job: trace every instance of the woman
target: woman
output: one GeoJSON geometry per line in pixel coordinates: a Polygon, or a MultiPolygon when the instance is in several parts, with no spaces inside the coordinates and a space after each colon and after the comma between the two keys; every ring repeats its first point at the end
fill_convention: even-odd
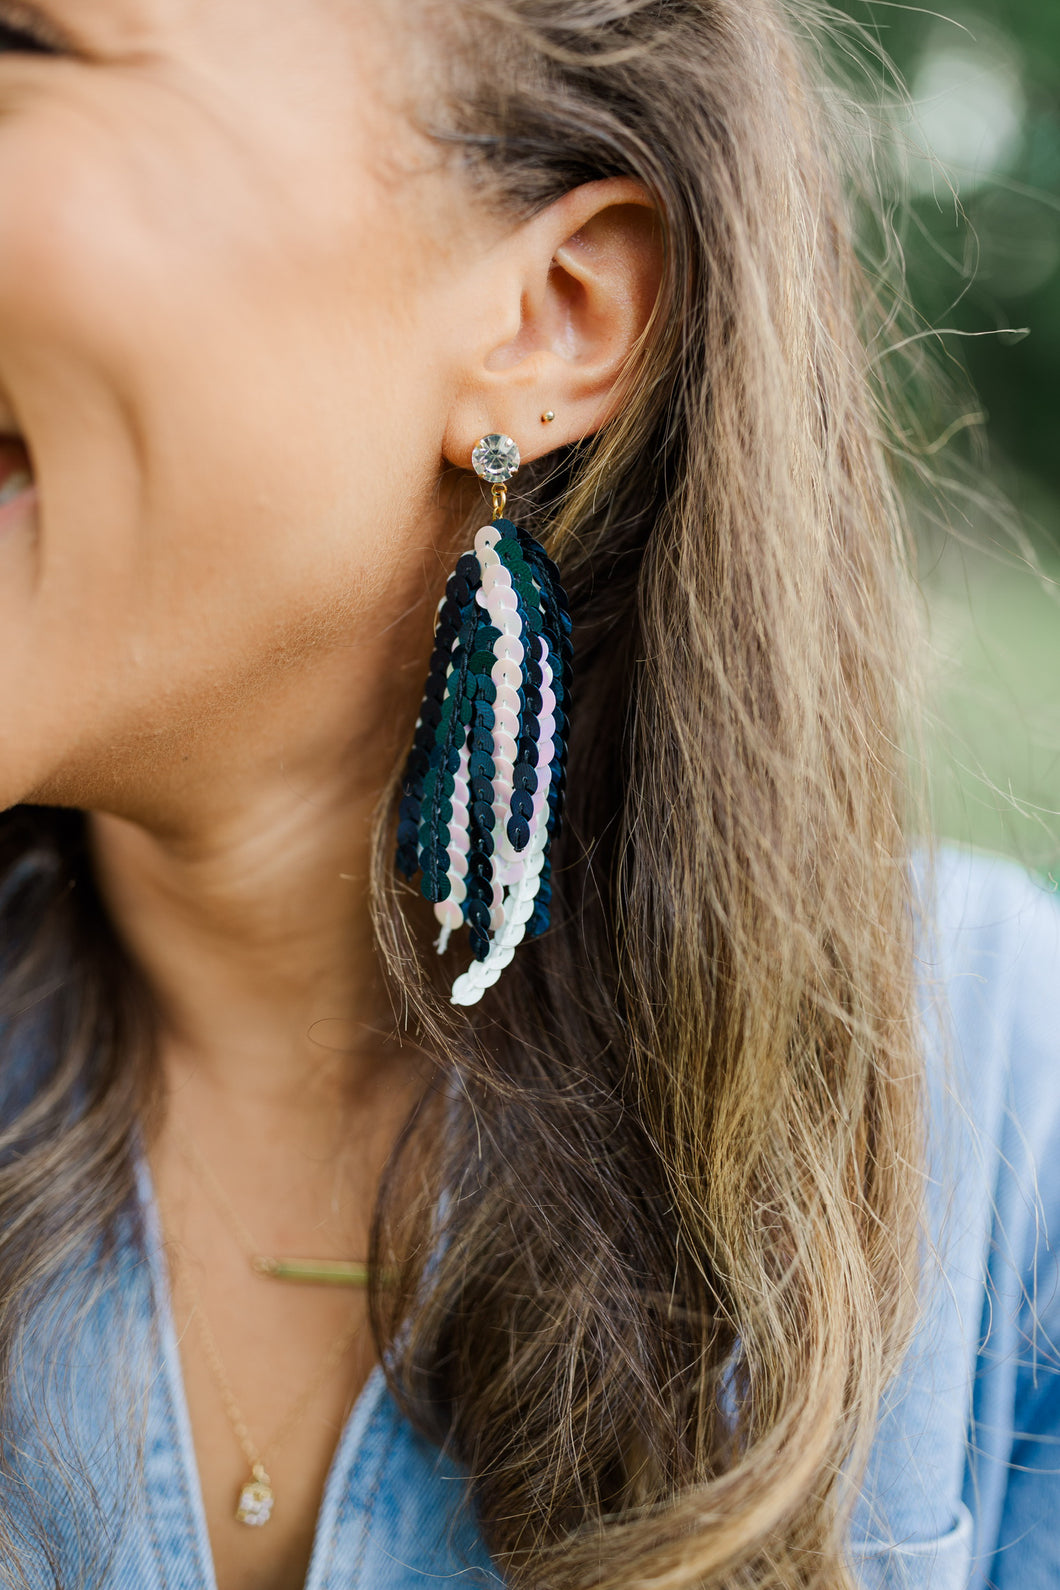
{"type": "Polygon", "coordinates": [[[839,169],[840,103],[825,96],[807,12],[778,0],[474,0],[437,7],[412,0],[0,0],[0,408],[4,579],[3,1124],[0,1199],[4,1584],[33,1586],[405,1587],[439,1579],[554,1587],[1059,1583],[1048,1447],[1058,1430],[1049,1249],[1033,1218],[1036,1170],[1045,1204],[1058,1092],[1034,1027],[1057,966],[1056,911],[1016,873],[909,863],[916,818],[901,750],[916,649],[900,527],[867,345],[887,312],[881,289],[857,267],[839,169]],[[439,958],[432,906],[393,867],[403,778],[446,579],[491,514],[471,454],[494,433],[519,443],[509,516],[560,562],[576,649],[565,824],[551,833],[552,910],[476,1004],[449,1003],[471,956],[462,930],[439,958]],[[1038,1273],[1034,1376],[1019,1366],[1035,1318],[1019,1298],[1038,1273]],[[1006,1468],[1021,1419],[1037,1441],[1006,1468]],[[979,1318],[1003,1301],[986,1348],[979,1318]]]}

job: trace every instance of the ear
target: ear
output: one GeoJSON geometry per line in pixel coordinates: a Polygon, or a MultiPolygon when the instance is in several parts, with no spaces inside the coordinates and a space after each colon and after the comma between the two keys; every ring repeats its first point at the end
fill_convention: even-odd
{"type": "Polygon", "coordinates": [[[621,407],[624,370],[647,325],[657,298],[662,274],[662,240],[656,211],[646,190],[633,179],[612,178],[581,185],[505,236],[484,261],[485,281],[478,271],[469,319],[475,328],[463,347],[442,451],[450,462],[468,468],[473,447],[483,435],[498,431],[514,437],[525,461],[595,433],[621,407]]]}

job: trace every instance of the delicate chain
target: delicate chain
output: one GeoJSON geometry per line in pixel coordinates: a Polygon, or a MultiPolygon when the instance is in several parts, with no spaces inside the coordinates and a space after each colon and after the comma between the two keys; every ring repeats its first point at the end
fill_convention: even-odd
{"type": "Polygon", "coordinates": [[[189,1166],[205,1184],[208,1195],[244,1250],[255,1273],[275,1279],[332,1285],[364,1287],[369,1284],[369,1268],[364,1262],[344,1260],[279,1258],[263,1254],[213,1170],[180,1127],[174,1122],[171,1128],[179,1149],[189,1166]]]}
{"type": "Polygon", "coordinates": [[[180,1127],[173,1122],[172,1129],[181,1153],[191,1168],[207,1183],[219,1212],[227,1222],[253,1265],[260,1249],[212,1169],[180,1127]]]}
{"type": "MultiPolygon", "coordinates": [[[[250,1433],[236,1398],[213,1332],[207,1319],[200,1294],[191,1276],[187,1263],[179,1254],[180,1277],[193,1305],[193,1316],[208,1365],[215,1379],[226,1415],[249,1466],[253,1472],[265,1467],[261,1454],[250,1433]]],[[[330,1375],[337,1367],[363,1326],[363,1319],[358,1315],[335,1338],[311,1379],[265,1442],[266,1449],[275,1450],[286,1440],[330,1375]]]]}

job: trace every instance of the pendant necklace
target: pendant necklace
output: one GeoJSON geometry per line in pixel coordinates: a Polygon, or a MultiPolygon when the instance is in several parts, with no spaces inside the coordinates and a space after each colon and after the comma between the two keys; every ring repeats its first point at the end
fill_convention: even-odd
{"type": "MultiPolygon", "coordinates": [[[[274,1257],[263,1254],[215,1174],[180,1128],[172,1127],[178,1148],[244,1251],[254,1273],[270,1279],[310,1284],[364,1288],[369,1284],[369,1269],[363,1261],[274,1257]]],[[[179,1274],[193,1306],[193,1316],[207,1364],[217,1385],[224,1410],[249,1467],[250,1476],[241,1489],[234,1515],[239,1522],[254,1527],[264,1526],[271,1518],[276,1496],[260,1450],[251,1435],[238,1404],[198,1290],[181,1255],[179,1274]]],[[[364,1323],[359,1314],[332,1343],[313,1376],[264,1445],[274,1451],[285,1440],[350,1347],[364,1323]]]]}
{"type": "MultiPolygon", "coordinates": [[[[180,1278],[192,1304],[194,1320],[206,1360],[217,1386],[226,1415],[251,1472],[240,1490],[235,1512],[236,1520],[250,1527],[262,1527],[270,1521],[275,1503],[275,1493],[259,1447],[252,1437],[236,1398],[213,1332],[208,1322],[199,1292],[178,1247],[172,1250],[178,1255],[180,1278]]],[[[292,1432],[330,1375],[338,1366],[365,1324],[359,1314],[335,1338],[310,1380],[265,1442],[266,1450],[276,1451],[292,1432]]]]}

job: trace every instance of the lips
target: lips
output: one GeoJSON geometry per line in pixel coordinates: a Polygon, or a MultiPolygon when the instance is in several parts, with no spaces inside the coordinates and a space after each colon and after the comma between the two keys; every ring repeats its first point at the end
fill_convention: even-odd
{"type": "Polygon", "coordinates": [[[33,469],[26,447],[19,438],[12,436],[0,436],[0,509],[32,492],[34,487],[33,469]]]}

